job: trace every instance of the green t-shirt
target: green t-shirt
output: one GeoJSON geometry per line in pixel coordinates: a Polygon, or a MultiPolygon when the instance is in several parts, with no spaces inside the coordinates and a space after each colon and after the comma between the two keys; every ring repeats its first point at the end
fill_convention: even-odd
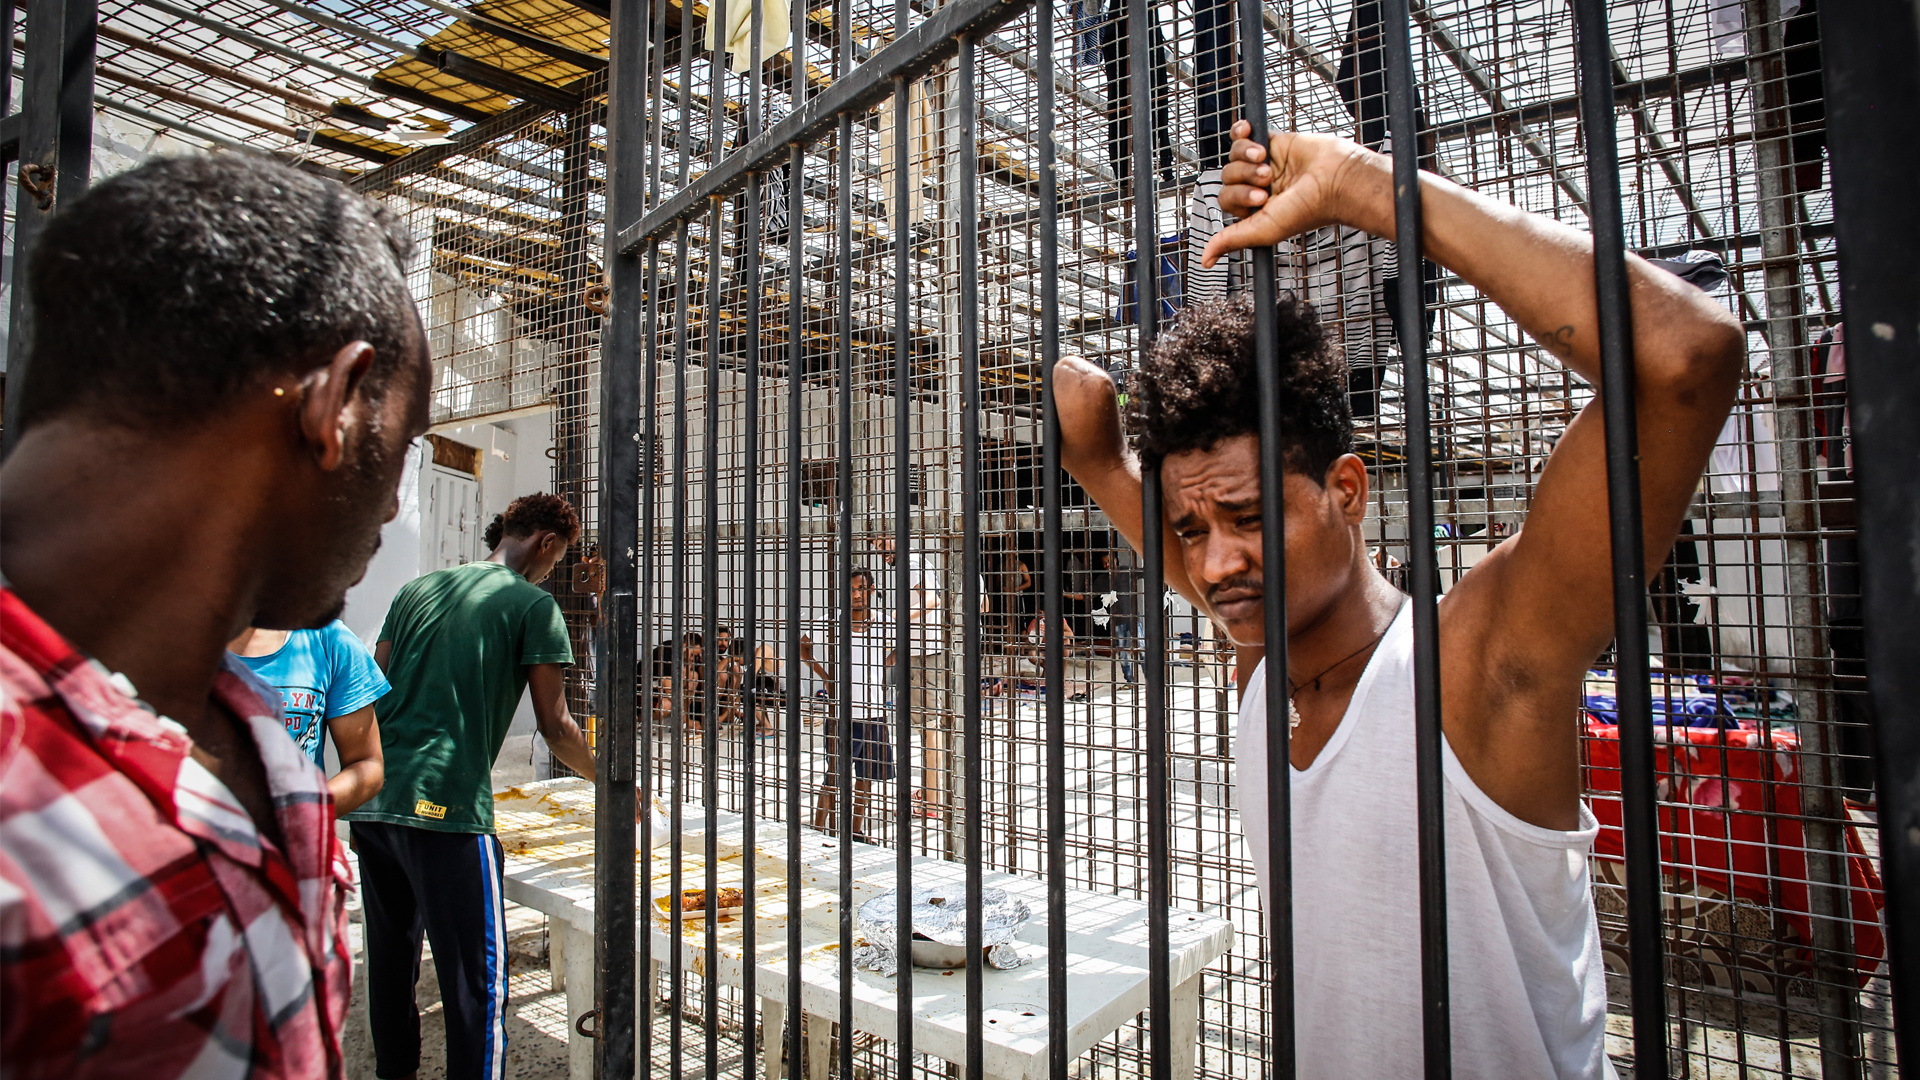
{"type": "Polygon", "coordinates": [[[385,782],[380,794],[349,815],[350,820],[388,822],[445,832],[492,833],[494,829],[491,771],[528,681],[528,665],[574,661],[567,628],[555,598],[500,563],[476,562],[430,573],[409,583],[395,596],[378,639],[390,645],[386,675],[393,689],[375,705],[385,761],[385,782]]]}

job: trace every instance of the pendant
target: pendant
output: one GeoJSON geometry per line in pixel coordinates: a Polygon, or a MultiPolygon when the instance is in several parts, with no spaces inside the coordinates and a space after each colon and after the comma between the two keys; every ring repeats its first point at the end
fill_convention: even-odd
{"type": "Polygon", "coordinates": [[[1289,720],[1289,729],[1290,733],[1297,730],[1302,721],[1302,717],[1292,699],[1290,697],[1288,702],[1289,720]]]}

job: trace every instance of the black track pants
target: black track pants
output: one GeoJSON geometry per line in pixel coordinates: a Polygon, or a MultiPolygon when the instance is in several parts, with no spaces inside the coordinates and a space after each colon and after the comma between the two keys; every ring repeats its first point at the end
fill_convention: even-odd
{"type": "Polygon", "coordinates": [[[351,825],[359,857],[364,904],[369,1016],[379,1078],[404,1077],[420,1064],[419,1014],[415,997],[423,936],[432,946],[445,1014],[448,1080],[497,1080],[503,1075],[507,973],[501,846],[494,835],[439,832],[388,823],[356,821],[351,825]]]}

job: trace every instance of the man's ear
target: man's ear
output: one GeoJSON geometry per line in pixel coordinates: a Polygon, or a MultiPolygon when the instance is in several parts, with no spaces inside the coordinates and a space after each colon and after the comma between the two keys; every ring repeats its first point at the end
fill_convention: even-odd
{"type": "Polygon", "coordinates": [[[1362,523],[1367,515],[1370,490],[1370,478],[1364,463],[1356,454],[1348,453],[1336,459],[1329,468],[1326,477],[1326,487],[1332,493],[1349,525],[1362,523]]]}
{"type": "Polygon", "coordinates": [[[319,466],[327,472],[339,468],[345,457],[346,431],[354,422],[349,412],[354,392],[370,368],[375,354],[374,347],[364,341],[354,341],[335,352],[325,364],[309,372],[302,381],[300,419],[303,436],[316,455],[319,466]]]}

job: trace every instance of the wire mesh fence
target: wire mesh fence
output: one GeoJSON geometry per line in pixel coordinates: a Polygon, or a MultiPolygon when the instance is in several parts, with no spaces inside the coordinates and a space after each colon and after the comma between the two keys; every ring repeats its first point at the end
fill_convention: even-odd
{"type": "MultiPolygon", "coordinates": [[[[551,411],[553,488],[598,522],[603,431],[635,432],[640,463],[636,657],[642,793],[670,807],[673,840],[641,868],[713,867],[715,852],[685,849],[686,806],[752,817],[770,838],[801,827],[924,857],[1144,903],[1161,872],[1172,907],[1230,922],[1235,943],[1198,977],[1194,1061],[1202,1076],[1264,1075],[1275,1057],[1268,931],[1232,798],[1238,698],[1232,643],[1153,575],[1081,489],[1048,467],[1047,362],[1077,356],[1111,372],[1124,395],[1151,327],[1254,284],[1247,259],[1203,270],[1197,254],[1224,223],[1216,202],[1231,121],[1246,114],[1241,8],[1218,0],[1070,1],[1002,18],[893,82],[860,67],[943,9],[852,0],[754,9],[752,20],[797,26],[804,57],[778,38],[736,44],[731,64],[717,63],[701,31],[724,7],[648,9],[644,100],[608,102],[602,71],[541,56],[491,59],[574,89],[570,107],[513,117],[402,168],[379,163],[431,138],[323,122],[309,100],[435,85],[431,68],[289,10],[227,0],[182,14],[157,3],[103,7],[102,89],[135,110],[188,106],[188,121],[234,141],[270,138],[331,168],[379,164],[355,183],[405,217],[422,253],[411,277],[433,352],[437,423],[551,411]],[[870,83],[865,99],[641,241],[642,303],[613,308],[607,284],[609,125],[633,117],[644,141],[643,210],[672,207],[824,95],[870,83]],[[637,417],[601,416],[604,326],[633,319],[644,388],[637,417]],[[185,66],[158,42],[297,97],[185,66]],[[321,79],[286,50],[363,62],[321,79]],[[246,44],[220,27],[248,28],[283,48],[246,44]],[[1152,853],[1162,797],[1165,862],[1152,853]],[[1164,687],[1164,729],[1148,706],[1164,687]]],[[[1747,329],[1747,374],[1674,551],[1649,587],[1666,1046],[1683,1076],[1895,1076],[1882,934],[1846,388],[1815,5],[1771,0],[1684,5],[1635,2],[1607,5],[1627,246],[1711,292],[1747,329]]],[[[1426,343],[1435,568],[1443,591],[1523,525],[1548,453],[1594,393],[1480,292],[1429,262],[1418,268],[1428,323],[1410,328],[1392,314],[1401,267],[1392,243],[1329,226],[1279,248],[1278,284],[1312,303],[1345,354],[1358,448],[1375,482],[1366,533],[1378,569],[1403,588],[1423,546],[1411,534],[1406,334],[1426,343]]],[[[1572,14],[1563,4],[1410,3],[1420,166],[1504,202],[1586,229],[1592,212],[1572,14]]],[[[769,1047],[796,1072],[814,1054],[875,1077],[965,1067],[828,1015],[793,1024],[673,948],[647,976],[641,1067],[660,1075],[742,1068],[769,1047]]],[[[1288,0],[1258,9],[1271,123],[1390,149],[1384,4],[1288,0]]],[[[1608,1053],[1631,1065],[1621,765],[1621,686],[1608,656],[1582,688],[1582,775],[1599,828],[1591,863],[1609,979],[1608,1053]]],[[[1150,1073],[1157,1009],[1110,1027],[1067,1067],[1084,1077],[1150,1073]]],[[[332,5],[331,13],[416,49],[461,26],[407,5],[332,5]]],[[[583,659],[608,632],[593,571],[555,581],[583,659]]],[[[576,7],[549,4],[540,27],[575,48],[598,49],[607,24],[576,7]]],[[[570,705],[596,722],[605,671],[583,662],[569,678],[570,705]]]]}

